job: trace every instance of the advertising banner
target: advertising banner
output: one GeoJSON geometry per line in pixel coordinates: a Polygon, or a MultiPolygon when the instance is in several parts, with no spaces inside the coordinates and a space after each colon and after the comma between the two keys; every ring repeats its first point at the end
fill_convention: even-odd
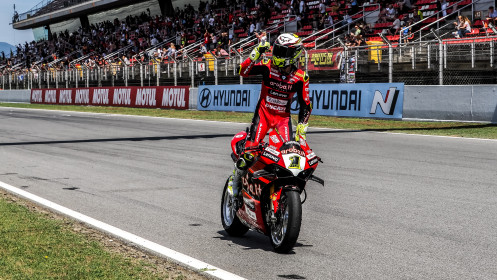
{"type": "Polygon", "coordinates": [[[341,62],[343,52],[343,48],[332,48],[334,49],[316,50],[308,50],[308,64],[307,68],[309,71],[332,70],[338,70],[341,62]]]}
{"type": "MultiPolygon", "coordinates": [[[[317,115],[347,117],[384,118],[401,119],[403,111],[404,83],[366,83],[364,84],[311,84],[309,89],[313,108],[312,115],[317,115]]],[[[295,99],[292,104],[292,113],[298,113],[298,103],[295,99]]]]}
{"type": "Polygon", "coordinates": [[[97,88],[59,89],[33,89],[31,92],[31,103],[44,104],[70,105],[116,106],[123,107],[153,108],[176,109],[189,109],[189,87],[184,86],[172,87],[119,87],[97,88]]]}
{"type": "Polygon", "coordinates": [[[199,86],[197,106],[198,110],[233,111],[240,112],[254,112],[257,104],[260,93],[261,85],[207,85],[203,86],[199,86]]]}

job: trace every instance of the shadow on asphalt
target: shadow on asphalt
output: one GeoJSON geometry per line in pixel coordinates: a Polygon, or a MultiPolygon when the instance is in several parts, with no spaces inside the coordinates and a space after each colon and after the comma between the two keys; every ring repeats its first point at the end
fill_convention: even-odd
{"type": "Polygon", "coordinates": [[[113,138],[92,139],[60,140],[36,141],[21,142],[1,143],[0,142],[0,146],[9,146],[32,145],[39,145],[62,144],[87,143],[112,142],[140,141],[150,141],[173,140],[180,140],[187,139],[185,140],[196,139],[207,139],[229,137],[233,137],[236,133],[231,133],[229,134],[220,134],[198,135],[176,136],[168,136],[146,137],[135,137],[113,138]]]}
{"type": "MultiPolygon", "coordinates": [[[[145,137],[134,137],[112,138],[90,139],[59,140],[36,141],[0,143],[0,146],[11,146],[34,145],[68,144],[83,143],[115,142],[138,141],[150,141],[173,140],[207,139],[230,137],[232,137],[237,133],[233,132],[228,134],[214,134],[192,135],[165,136],[145,137]]],[[[316,131],[310,131],[306,134],[327,134],[342,133],[365,132],[375,132],[398,131],[411,131],[434,130],[470,129],[475,128],[497,127],[497,124],[484,124],[480,125],[470,125],[451,127],[423,128],[402,128],[380,129],[359,129],[355,130],[351,129],[338,130],[316,131]]]]}
{"type": "MultiPolygon", "coordinates": [[[[234,130],[232,133],[222,134],[187,135],[167,136],[145,137],[135,137],[113,138],[91,139],[58,140],[37,141],[17,142],[0,143],[0,146],[10,146],[33,145],[67,144],[82,143],[114,142],[129,141],[152,141],[190,139],[209,139],[216,138],[233,137],[238,131],[234,130]]],[[[483,124],[473,125],[447,126],[443,127],[421,128],[385,128],[357,129],[344,129],[334,130],[332,129],[324,131],[310,131],[306,134],[325,134],[344,133],[365,132],[410,131],[437,130],[469,129],[487,128],[492,127],[497,127],[497,124],[493,123],[481,123],[483,124]]],[[[497,109],[495,114],[494,119],[497,119],[497,109]]],[[[53,117],[49,119],[53,122],[53,117]]],[[[402,123],[400,120],[399,122],[400,126],[402,123]]]]}
{"type": "MultiPolygon", "coordinates": [[[[248,231],[244,236],[240,237],[233,237],[228,235],[225,231],[222,230],[217,232],[220,236],[213,237],[221,240],[234,242],[233,243],[243,247],[244,250],[261,250],[270,252],[274,252],[273,248],[268,237],[253,231],[248,231]]],[[[313,247],[313,245],[303,244],[297,241],[294,247],[313,247]]],[[[295,254],[294,249],[287,254],[295,254]]]]}

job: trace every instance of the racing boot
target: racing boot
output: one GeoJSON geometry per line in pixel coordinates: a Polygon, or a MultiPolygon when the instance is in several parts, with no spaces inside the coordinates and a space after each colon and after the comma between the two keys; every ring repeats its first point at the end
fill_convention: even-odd
{"type": "Polygon", "coordinates": [[[237,209],[241,207],[242,201],[241,188],[242,190],[242,179],[247,173],[248,168],[252,165],[255,157],[250,153],[245,153],[240,156],[235,165],[235,168],[233,172],[232,181],[232,185],[233,195],[237,204],[237,209]]]}

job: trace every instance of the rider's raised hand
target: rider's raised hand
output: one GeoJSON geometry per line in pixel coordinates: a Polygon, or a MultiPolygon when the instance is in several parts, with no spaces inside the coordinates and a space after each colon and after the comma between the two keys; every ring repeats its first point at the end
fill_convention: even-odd
{"type": "Polygon", "coordinates": [[[252,61],[256,61],[260,59],[261,55],[267,51],[270,47],[270,43],[268,42],[258,44],[252,51],[249,57],[252,61]]]}
{"type": "Polygon", "coordinates": [[[306,140],[306,133],[308,126],[308,124],[299,123],[296,128],[296,132],[295,139],[296,141],[300,141],[300,137],[301,138],[305,140],[306,140]]]}

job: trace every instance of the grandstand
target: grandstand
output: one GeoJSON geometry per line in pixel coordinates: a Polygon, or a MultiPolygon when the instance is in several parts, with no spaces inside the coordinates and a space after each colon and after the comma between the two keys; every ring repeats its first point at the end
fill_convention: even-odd
{"type": "Polygon", "coordinates": [[[283,32],[293,32],[302,37],[306,51],[300,66],[308,71],[315,82],[340,82],[341,74],[353,59],[357,82],[403,82],[407,84],[495,84],[496,80],[494,45],[497,38],[497,30],[483,22],[487,8],[495,3],[483,0],[438,1],[434,0],[399,1],[290,0],[272,1],[262,0],[256,1],[234,0],[189,1],[199,5],[193,6],[188,1],[154,0],[44,0],[29,11],[20,15],[13,24],[14,29],[46,30],[47,35],[38,37],[36,41],[17,46],[16,57],[1,59],[0,64],[2,88],[63,87],[124,85],[159,85],[168,84],[196,86],[200,83],[258,82],[257,78],[241,80],[235,68],[258,42],[257,32],[266,31],[270,42],[283,32]],[[472,31],[463,38],[454,38],[454,22],[459,14],[472,18],[472,31]]]}

